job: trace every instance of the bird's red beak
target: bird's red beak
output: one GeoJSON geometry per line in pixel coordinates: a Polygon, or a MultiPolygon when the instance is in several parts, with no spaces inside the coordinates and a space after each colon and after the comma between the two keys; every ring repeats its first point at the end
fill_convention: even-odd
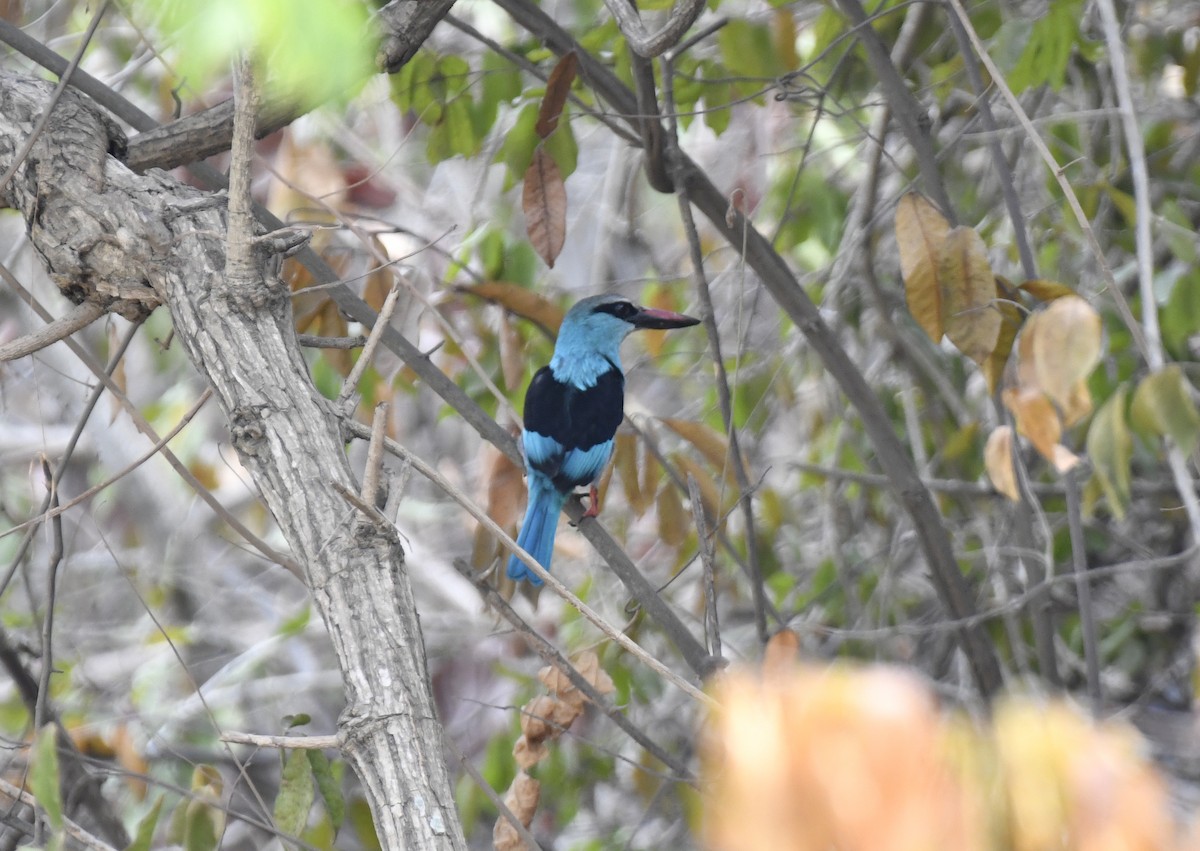
{"type": "Polygon", "coordinates": [[[636,314],[629,318],[630,323],[641,329],[669,329],[693,326],[699,324],[700,320],[686,315],[665,310],[642,307],[636,314]]]}

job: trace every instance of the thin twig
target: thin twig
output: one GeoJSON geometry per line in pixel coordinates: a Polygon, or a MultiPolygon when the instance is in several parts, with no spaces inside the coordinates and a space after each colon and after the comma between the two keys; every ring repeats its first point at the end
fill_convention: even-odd
{"type": "MultiPolygon", "coordinates": [[[[301,568],[291,557],[277,551],[264,542],[223,506],[180,459],[164,445],[159,451],[175,471],[218,516],[266,559],[287,569],[303,582],[306,581],[301,568]]],[[[154,443],[160,442],[159,435],[121,388],[105,371],[103,367],[74,338],[67,338],[64,342],[87,369],[100,380],[128,414],[137,429],[154,443]]],[[[11,273],[6,267],[0,264],[0,275],[36,313],[46,321],[50,321],[49,313],[40,303],[11,273]]]]}
{"type": "MultiPolygon", "coordinates": [[[[56,604],[58,571],[64,555],[64,548],[61,517],[55,514],[50,526],[52,543],[47,572],[47,590],[40,634],[40,657],[41,665],[34,716],[34,729],[41,735],[46,734],[44,730],[49,714],[50,681],[54,666],[52,645],[55,603],[56,604]]],[[[51,508],[57,507],[58,501],[57,489],[48,459],[43,454],[41,461],[43,477],[51,499],[51,508]]],[[[34,824],[34,845],[41,845],[44,841],[45,822],[39,817],[34,824]]],[[[42,810],[40,803],[36,810],[42,810]]]]}
{"type": "Polygon", "coordinates": [[[555,646],[527,623],[487,580],[486,576],[476,573],[460,558],[453,562],[459,573],[472,582],[485,599],[486,603],[516,630],[545,663],[564,673],[574,686],[595,706],[652,756],[672,770],[680,781],[694,785],[698,782],[686,765],[665,750],[598,691],[555,646]]]}
{"type": "Polygon", "coordinates": [[[340,750],[341,742],[337,735],[312,736],[292,736],[266,735],[234,731],[222,731],[219,737],[220,741],[231,744],[244,744],[262,748],[312,750],[340,750]]]}
{"type": "MultiPolygon", "coordinates": [[[[185,428],[212,394],[212,388],[206,388],[198,399],[167,434],[157,440],[151,448],[108,479],[93,486],[64,504],[58,505],[56,496],[54,507],[49,506],[32,519],[11,527],[0,533],[0,539],[26,528],[33,529],[48,519],[57,520],[63,513],[89,499],[127,476],[143,464],[165,449],[166,445],[185,428]]],[[[4,591],[4,586],[0,584],[0,593],[4,591]]]]}
{"type": "Polygon", "coordinates": [[[683,178],[673,89],[674,69],[672,61],[664,60],[662,79],[665,104],[668,116],[668,132],[667,141],[681,221],[687,238],[694,282],[701,306],[701,318],[707,334],[715,376],[715,383],[728,446],[726,462],[731,465],[739,491],[739,501],[745,526],[744,534],[755,614],[755,623],[760,644],[765,646],[768,640],[766,601],[749,476],[746,470],[733,414],[733,393],[726,370],[711,292],[704,269],[703,252],[698,231],[692,214],[691,201],[686,182],[683,178]]]}
{"type": "Polygon", "coordinates": [[[353,404],[352,400],[363,375],[373,359],[384,329],[390,326],[390,322],[398,301],[399,289],[394,283],[382,306],[360,355],[346,379],[335,403],[336,407],[349,417],[353,412],[353,404]]]}
{"type": "MultiPolygon", "coordinates": [[[[386,437],[386,447],[389,452],[408,461],[414,469],[434,484],[470,514],[510,552],[518,557],[540,579],[603,633],[654,671],[702,704],[711,705],[712,699],[668,668],[626,635],[610,625],[523,549],[479,506],[468,496],[420,458],[392,439],[386,437]]],[[[369,438],[370,432],[368,428],[354,421],[345,421],[345,429],[360,437],[369,438]]]]}
{"type": "Polygon", "coordinates": [[[719,657],[723,654],[719,626],[713,545],[711,534],[707,527],[699,485],[690,473],[687,478],[689,495],[694,521],[697,531],[698,547],[703,567],[703,583],[705,595],[705,630],[709,652],[714,656],[719,657]]]}
{"type": "Polygon", "coordinates": [[[387,422],[388,406],[387,402],[380,402],[375,407],[362,485],[362,500],[369,505],[377,505],[380,485],[383,469],[383,442],[387,422]]]}
{"type": "MultiPolygon", "coordinates": [[[[87,831],[75,822],[64,816],[63,821],[64,832],[74,840],[92,851],[118,851],[114,847],[104,842],[87,831]]],[[[32,794],[17,787],[0,777],[0,793],[15,802],[19,802],[37,809],[39,805],[36,798],[32,794]]]]}
{"type": "Polygon", "coordinates": [[[1073,469],[1065,474],[1067,517],[1072,559],[1071,566],[1077,592],[1079,615],[1082,628],[1088,692],[1094,714],[1098,717],[1102,709],[1102,699],[1098,634],[1096,614],[1092,601],[1083,528],[1079,478],[1077,470],[1073,469]]]}
{"type": "Polygon", "coordinates": [[[470,761],[451,737],[447,736],[445,740],[448,747],[466,772],[497,809],[500,814],[515,830],[527,849],[531,851],[541,851],[541,847],[528,829],[506,804],[503,799],[470,761]]]}
{"type": "Polygon", "coordinates": [[[648,33],[634,4],[627,0],[605,0],[605,4],[616,20],[619,28],[634,53],[646,59],[651,59],[672,48],[696,20],[705,7],[705,0],[675,0],[666,22],[656,32],[648,33]]]}
{"type": "Polygon", "coordinates": [[[1093,256],[1117,308],[1140,354],[1149,364],[1151,356],[1142,329],[1115,279],[1104,252],[1073,188],[1064,173],[1064,167],[1060,166],[1016,96],[1008,85],[1002,72],[991,58],[960,0],[947,0],[953,8],[977,55],[1023,128],[1028,139],[1037,151],[1057,182],[1080,228],[1087,240],[1093,256]]]}

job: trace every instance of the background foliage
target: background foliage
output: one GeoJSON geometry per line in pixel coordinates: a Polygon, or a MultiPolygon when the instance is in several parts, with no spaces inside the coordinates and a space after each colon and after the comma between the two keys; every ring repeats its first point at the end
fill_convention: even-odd
{"type": "MultiPolygon", "coordinates": [[[[1105,3],[983,1],[966,11],[994,66],[981,66],[949,5],[880,2],[856,28],[851,3],[712,1],[669,62],[652,65],[668,131],[786,261],[867,381],[933,495],[983,629],[1010,684],[1036,692],[1068,689],[1099,707],[1124,706],[1177,759],[1193,696],[1196,542],[1194,358],[1200,315],[1197,263],[1200,3],[1147,3],[1120,7],[1116,43],[1104,29],[1105,3]],[[923,246],[934,287],[916,307],[904,203],[938,206],[946,226],[923,246]],[[1036,344],[1027,316],[1045,316],[1070,294],[1088,309],[1036,344]],[[884,46],[911,103],[881,84],[865,36],[884,46]],[[948,322],[989,324],[983,344],[929,319],[929,298],[948,322]],[[1123,122],[1122,81],[1132,92],[1137,144],[1123,122]],[[937,168],[930,174],[903,121],[918,128],[937,168]]],[[[281,219],[313,229],[313,246],[378,310],[395,282],[402,293],[393,323],[497,421],[515,430],[527,382],[548,359],[560,312],[579,296],[605,289],[692,314],[712,314],[721,354],[701,330],[645,335],[626,344],[627,412],[600,520],[695,634],[714,639],[689,479],[712,530],[721,650],[732,661],[758,660],[766,634],[789,626],[806,657],[900,661],[967,704],[976,696],[955,628],[935,592],[913,523],[885,477],[863,419],[720,227],[682,217],[675,199],[650,189],[628,127],[582,74],[565,73],[549,40],[515,23],[508,4],[463,0],[398,74],[355,76],[372,52],[308,44],[313,32],[356,32],[364,13],[305,24],[293,4],[252,3],[270,46],[259,59],[277,79],[305,91],[319,66],[339,96],[262,141],[256,192],[281,219]],[[699,285],[691,246],[705,261],[699,285]]],[[[57,486],[63,501],[119,473],[119,481],[61,516],[64,557],[53,571],[51,525],[21,550],[22,525],[38,515],[47,490],[40,457],[60,458],[96,380],[63,344],[0,368],[0,558],[5,666],[37,674],[52,609],[54,711],[80,750],[112,772],[104,787],[130,832],[202,847],[259,847],[278,829],[317,847],[373,847],[369,811],[339,761],[223,746],[223,731],[330,733],[341,707],[339,676],[303,586],[253,548],[158,456],[124,473],[150,446],[118,402],[102,398],[57,486]]],[[[503,792],[516,775],[522,705],[544,693],[537,658],[455,566],[488,569],[500,546],[438,489],[415,475],[392,484],[447,734],[490,786],[503,792]]],[[[586,712],[531,770],[542,784],[534,829],[565,849],[687,847],[696,842],[700,808],[694,787],[595,711],[586,712]]],[[[204,27],[177,26],[178,4],[125,2],[106,12],[80,66],[165,122],[227,97],[224,57],[195,47],[237,44],[246,4],[209,5],[204,27]]],[[[389,432],[513,531],[524,499],[520,472],[387,351],[364,373],[358,418],[390,401],[389,432]]],[[[692,766],[697,704],[606,639],[559,600],[543,593],[536,610],[517,599],[519,613],[567,655],[593,650],[626,716],[683,766],[692,766]]],[[[171,429],[202,393],[160,310],[136,333],[114,377],[159,434],[171,429]]],[[[210,405],[168,446],[204,489],[257,536],[280,545],[210,405]]],[[[560,534],[555,574],[613,624],[686,677],[678,652],[575,533],[560,534]]],[[[579,61],[597,60],[632,87],[630,49],[600,0],[560,0],[542,9],[577,40],[579,61]]],[[[28,743],[45,717],[14,677],[0,686],[5,778],[46,777],[28,743]]],[[[65,55],[76,49],[95,9],[86,3],[0,3],[4,18],[65,55]]],[[[286,263],[299,332],[330,337],[360,333],[298,263],[286,263]]],[[[63,304],[24,241],[19,216],[2,215],[4,267],[55,313],[63,304]]],[[[321,392],[336,397],[360,350],[311,349],[309,366],[321,392]]],[[[497,809],[466,771],[458,795],[468,834],[486,844],[497,809]]],[[[19,290],[0,289],[0,340],[39,326],[19,290]]],[[[98,360],[109,358],[130,326],[114,316],[78,338],[98,360]]],[[[4,65],[44,73],[13,53],[4,65]]]]}

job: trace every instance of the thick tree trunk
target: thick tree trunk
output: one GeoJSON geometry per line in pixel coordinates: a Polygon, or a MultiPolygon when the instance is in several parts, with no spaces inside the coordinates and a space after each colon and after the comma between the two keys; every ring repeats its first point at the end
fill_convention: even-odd
{"type": "MultiPolygon", "coordinates": [[[[334,645],[343,674],[347,703],[341,722],[342,749],[367,787],[381,843],[388,849],[465,848],[444,756],[441,727],[434,708],[419,624],[401,548],[393,536],[362,523],[333,487],[355,488],[334,412],[313,387],[296,343],[288,292],[279,281],[263,277],[249,285],[225,278],[225,213],[219,204],[159,171],[137,176],[107,154],[111,129],[83,97],[68,89],[55,109],[50,122],[0,199],[23,212],[35,245],[59,287],[75,301],[107,299],[107,307],[133,313],[161,301],[171,312],[177,336],[197,369],[209,379],[229,420],[233,442],[303,568],[334,645]]],[[[31,78],[0,74],[0,173],[8,168],[48,104],[52,86],[31,78]]]]}

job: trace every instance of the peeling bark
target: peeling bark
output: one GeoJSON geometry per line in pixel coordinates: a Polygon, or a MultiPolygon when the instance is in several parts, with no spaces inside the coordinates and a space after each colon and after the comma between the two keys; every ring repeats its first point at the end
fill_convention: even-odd
{"type": "MultiPolygon", "coordinates": [[[[413,596],[398,543],[357,521],[333,485],[355,488],[334,412],[313,386],[298,348],[287,289],[258,265],[258,282],[233,281],[225,274],[225,210],[203,202],[205,195],[154,169],[139,176],[108,155],[110,127],[81,94],[66,91],[45,133],[0,199],[23,212],[35,247],[56,283],[74,302],[95,301],[126,315],[140,315],[161,302],[170,309],[177,336],[197,369],[209,379],[229,420],[232,441],[305,572],[314,600],[326,623],[343,673],[347,703],[339,727],[343,750],[365,785],[384,848],[465,848],[444,755],[413,596]]],[[[0,169],[5,169],[45,107],[53,87],[33,78],[0,73],[0,169]]]]}

